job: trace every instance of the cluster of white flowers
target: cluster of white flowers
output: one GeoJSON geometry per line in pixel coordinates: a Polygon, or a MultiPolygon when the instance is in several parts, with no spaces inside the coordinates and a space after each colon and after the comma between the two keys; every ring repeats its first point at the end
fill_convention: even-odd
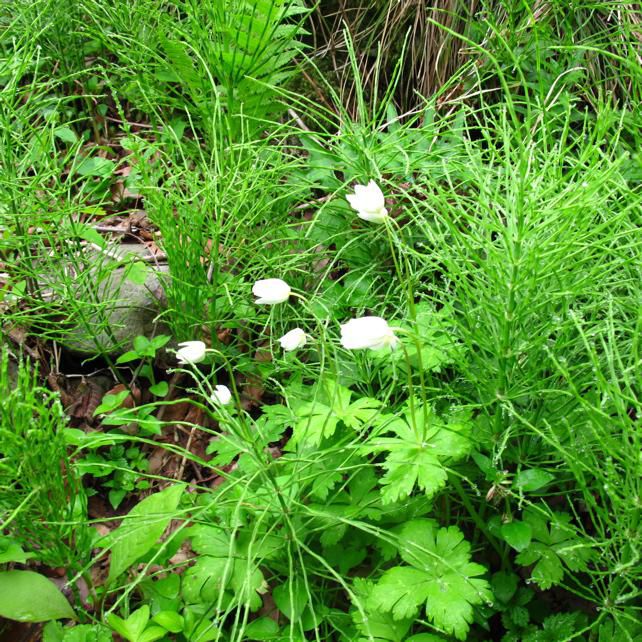
{"type": "MultiPolygon", "coordinates": [[[[348,350],[394,348],[398,345],[399,340],[386,320],[376,316],[366,316],[352,319],[340,326],[341,334],[341,345],[348,350]]],[[[367,185],[355,185],[353,194],[349,194],[345,197],[361,219],[375,223],[384,223],[388,217],[383,193],[375,181],[371,180],[367,185]]],[[[274,305],[287,301],[292,293],[291,288],[284,280],[277,278],[269,278],[256,281],[251,289],[256,298],[255,304],[274,305]]],[[[204,359],[207,351],[206,344],[201,341],[187,341],[180,344],[175,356],[181,365],[201,363],[204,359]]],[[[303,347],[308,341],[308,336],[303,329],[297,327],[280,337],[278,341],[285,352],[291,352],[303,347]]],[[[228,405],[232,399],[232,393],[226,385],[216,385],[210,400],[216,405],[228,405]]]]}

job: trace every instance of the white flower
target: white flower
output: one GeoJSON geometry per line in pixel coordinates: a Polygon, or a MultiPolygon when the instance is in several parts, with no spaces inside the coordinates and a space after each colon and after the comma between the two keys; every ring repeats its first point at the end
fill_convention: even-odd
{"type": "Polygon", "coordinates": [[[357,210],[357,215],[364,220],[376,223],[383,223],[388,216],[383,193],[375,181],[371,180],[366,186],[358,184],[354,186],[354,194],[347,194],[346,198],[353,209],[357,210]]]}
{"type": "Polygon", "coordinates": [[[367,348],[375,350],[388,346],[393,350],[399,341],[385,319],[373,316],[367,316],[360,318],[352,319],[345,324],[341,325],[341,343],[343,347],[350,350],[367,348]]]}
{"type": "Polygon", "coordinates": [[[175,354],[179,364],[183,365],[188,364],[196,364],[204,360],[206,353],[206,344],[201,341],[187,341],[178,344],[179,348],[175,354]]]}
{"type": "Polygon", "coordinates": [[[307,340],[307,337],[304,331],[300,328],[295,328],[279,338],[280,345],[286,352],[293,351],[305,345],[307,340]]]}
{"type": "Polygon", "coordinates": [[[257,280],[252,289],[253,294],[258,297],[255,303],[271,305],[284,302],[289,298],[291,291],[290,287],[284,280],[273,278],[257,280]]]}
{"type": "Polygon", "coordinates": [[[216,385],[211,397],[211,401],[215,404],[222,405],[228,405],[232,399],[232,393],[228,387],[224,385],[216,385]]]}

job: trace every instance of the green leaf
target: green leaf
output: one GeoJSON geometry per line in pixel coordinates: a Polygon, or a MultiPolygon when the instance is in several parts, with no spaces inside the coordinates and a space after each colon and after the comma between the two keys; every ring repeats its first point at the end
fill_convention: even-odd
{"type": "Polygon", "coordinates": [[[81,160],[81,162],[75,167],[75,172],[81,176],[86,177],[94,177],[105,178],[111,176],[115,170],[116,164],[112,161],[108,159],[100,157],[89,157],[81,160]]]}
{"type": "Polygon", "coordinates": [[[138,285],[144,285],[150,272],[149,266],[144,261],[134,261],[128,264],[125,270],[125,278],[132,283],[138,285]]]}
{"type": "Polygon", "coordinates": [[[73,130],[68,127],[64,126],[59,126],[54,131],[54,135],[61,140],[69,144],[74,144],[78,140],[77,136],[73,130]]]}
{"type": "Polygon", "coordinates": [[[588,560],[593,556],[592,550],[586,541],[575,534],[575,530],[571,525],[571,516],[566,513],[552,512],[548,517],[533,509],[524,512],[524,521],[528,523],[532,529],[533,535],[533,540],[528,548],[520,552],[516,559],[519,564],[525,566],[535,564],[530,577],[544,590],[562,581],[564,574],[564,564],[571,570],[576,572],[584,569],[588,560]]]}
{"type": "Polygon", "coordinates": [[[160,492],[145,498],[135,506],[123,520],[119,528],[111,533],[108,540],[112,545],[108,583],[119,577],[126,570],[139,558],[148,552],[161,536],[174,516],[184,488],[183,484],[176,484],[160,492]]]}
{"type": "Polygon", "coordinates": [[[420,605],[425,602],[428,596],[429,585],[433,580],[426,572],[410,567],[394,567],[386,571],[373,590],[371,601],[373,610],[381,609],[391,612],[396,620],[415,618],[420,605]]]}
{"type": "Polygon", "coordinates": [[[165,629],[159,626],[153,626],[146,629],[143,633],[135,642],[155,642],[155,641],[165,637],[167,632],[165,629]]]}
{"type": "Polygon", "coordinates": [[[374,439],[362,451],[367,452],[390,451],[383,465],[387,471],[380,481],[383,486],[382,499],[385,504],[403,499],[409,496],[416,486],[430,498],[445,485],[447,478],[447,464],[455,462],[468,454],[472,445],[469,436],[472,426],[470,419],[467,414],[454,412],[446,421],[435,414],[432,408],[419,405],[408,409],[403,418],[393,418],[387,426],[387,431],[396,433],[396,437],[374,439]]]}
{"type": "Polygon", "coordinates": [[[375,583],[371,581],[355,577],[353,591],[361,609],[355,607],[351,612],[352,618],[358,631],[367,639],[373,638],[378,641],[402,642],[412,623],[411,618],[396,619],[388,612],[380,610],[369,611],[366,606],[370,600],[375,583]]]}
{"type": "Polygon", "coordinates": [[[425,602],[426,616],[438,626],[461,640],[465,640],[473,615],[473,606],[493,600],[488,582],[478,577],[486,572],[486,568],[470,561],[470,545],[457,527],[438,528],[432,520],[421,519],[409,521],[402,527],[399,539],[400,555],[410,566],[393,568],[385,572],[373,591],[371,601],[372,607],[392,611],[394,618],[414,617],[419,606],[425,602]]]}
{"type": "Polygon", "coordinates": [[[44,627],[42,642],[113,642],[113,636],[110,630],[101,625],[78,625],[71,627],[65,627],[59,622],[50,622],[44,627]]]}
{"type": "Polygon", "coordinates": [[[154,622],[158,624],[168,631],[174,633],[178,633],[183,630],[184,620],[182,616],[175,611],[164,610],[159,612],[152,618],[154,622]]]}
{"type": "Polygon", "coordinates": [[[122,355],[116,360],[116,364],[123,364],[128,363],[132,361],[139,360],[141,357],[137,352],[133,351],[128,351],[122,355]]]}
{"type": "Polygon", "coordinates": [[[303,403],[296,411],[297,419],[294,429],[293,437],[291,443],[295,444],[300,443],[304,443],[315,446],[320,444],[323,438],[332,436],[336,429],[339,419],[331,408],[317,401],[303,403]]]}
{"type": "Polygon", "coordinates": [[[158,397],[164,397],[168,394],[169,390],[169,386],[166,381],[162,381],[152,386],[150,386],[149,391],[154,395],[158,397]]]}
{"type": "Polygon", "coordinates": [[[515,573],[501,571],[494,574],[491,579],[491,586],[494,596],[501,602],[505,604],[509,603],[512,598],[515,594],[518,586],[519,578],[515,573]]]}
{"type": "Polygon", "coordinates": [[[24,622],[42,622],[59,619],[75,619],[75,614],[69,603],[54,583],[42,575],[31,571],[12,570],[0,572],[0,616],[12,620],[24,622]]]}
{"type": "Polygon", "coordinates": [[[106,241],[104,237],[95,229],[89,225],[83,225],[78,231],[78,236],[81,238],[102,248],[106,247],[106,241]]]}
{"type": "Polygon", "coordinates": [[[278,624],[273,619],[264,616],[250,622],[245,629],[245,639],[261,641],[271,640],[278,634],[279,628],[278,624]]]}
{"type": "Polygon", "coordinates": [[[523,491],[535,491],[545,486],[554,479],[554,475],[544,470],[535,468],[535,469],[524,470],[517,474],[513,483],[516,488],[523,491]]]}
{"type": "Polygon", "coordinates": [[[509,545],[519,552],[525,549],[530,545],[532,537],[532,527],[526,522],[515,520],[502,525],[500,531],[501,535],[509,545]]]}
{"type": "Polygon", "coordinates": [[[123,390],[116,394],[106,394],[103,398],[101,403],[94,412],[94,416],[111,412],[120,407],[123,402],[130,394],[129,390],[123,390]]]}
{"type": "Polygon", "coordinates": [[[147,626],[150,616],[150,610],[148,604],[133,612],[127,619],[123,619],[111,612],[107,617],[107,622],[119,635],[132,642],[137,642],[147,626]]]}
{"type": "Polygon", "coordinates": [[[34,557],[34,553],[26,553],[18,542],[8,537],[4,537],[0,536],[0,564],[15,562],[22,564],[26,563],[28,559],[34,557]]]}
{"type": "Polygon", "coordinates": [[[291,622],[296,622],[300,619],[303,612],[308,603],[308,596],[302,580],[292,579],[274,588],[272,594],[274,600],[276,605],[282,614],[286,616],[291,622]]]}

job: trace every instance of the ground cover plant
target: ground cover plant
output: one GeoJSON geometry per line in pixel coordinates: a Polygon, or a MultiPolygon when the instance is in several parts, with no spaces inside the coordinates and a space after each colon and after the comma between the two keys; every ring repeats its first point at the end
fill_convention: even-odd
{"type": "Polygon", "coordinates": [[[249,641],[426,642],[457,640],[628,642],[642,639],[642,370],[640,339],[642,328],[642,9],[634,2],[388,2],[276,0],[131,0],[19,0],[0,8],[0,309],[0,630],[4,639],[55,642],[249,641]]]}

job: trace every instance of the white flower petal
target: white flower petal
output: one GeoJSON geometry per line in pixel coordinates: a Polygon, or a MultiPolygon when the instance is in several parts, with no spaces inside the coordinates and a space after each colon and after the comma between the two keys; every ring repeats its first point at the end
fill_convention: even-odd
{"type": "Polygon", "coordinates": [[[305,345],[307,341],[307,336],[301,328],[295,328],[279,338],[280,345],[286,352],[295,350],[305,345]]]}
{"type": "Polygon", "coordinates": [[[258,297],[255,303],[260,304],[273,305],[287,301],[291,293],[291,288],[286,282],[281,279],[273,278],[269,278],[256,281],[252,289],[253,294],[258,297]]]}
{"type": "Polygon", "coordinates": [[[359,217],[367,221],[377,223],[383,223],[388,215],[385,205],[385,198],[383,193],[377,184],[374,180],[370,180],[367,185],[362,185],[358,184],[354,186],[354,194],[347,194],[346,198],[352,208],[356,210],[359,217]]]}
{"type": "Polygon", "coordinates": [[[228,387],[224,385],[216,385],[211,397],[211,401],[215,404],[220,405],[227,405],[231,402],[232,398],[232,393],[228,387]]]}
{"type": "Polygon", "coordinates": [[[371,349],[375,350],[385,347],[395,348],[398,342],[397,338],[385,319],[373,316],[369,316],[353,319],[341,326],[341,343],[343,347],[350,350],[357,349],[371,349]]]}
{"type": "Polygon", "coordinates": [[[201,341],[186,341],[178,344],[179,348],[176,353],[176,357],[179,364],[183,365],[188,364],[196,364],[201,362],[204,360],[206,353],[206,344],[201,341]]]}

